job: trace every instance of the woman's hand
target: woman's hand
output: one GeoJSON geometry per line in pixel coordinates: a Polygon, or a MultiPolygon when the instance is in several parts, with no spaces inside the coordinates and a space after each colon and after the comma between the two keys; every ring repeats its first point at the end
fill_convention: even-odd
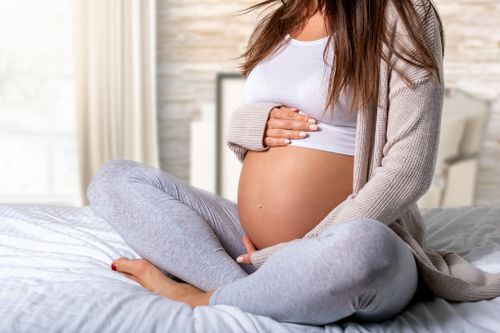
{"type": "Polygon", "coordinates": [[[317,130],[316,120],[310,116],[299,114],[297,108],[290,108],[283,106],[272,108],[270,116],[266,124],[264,135],[264,140],[263,142],[265,147],[276,146],[285,146],[289,144],[291,139],[305,138],[307,135],[306,131],[313,131],[317,130]]]}
{"type": "Polygon", "coordinates": [[[251,260],[251,256],[256,250],[255,246],[247,235],[243,235],[243,242],[245,247],[247,251],[247,253],[239,256],[236,260],[239,263],[243,263],[248,265],[252,264],[251,260]]]}

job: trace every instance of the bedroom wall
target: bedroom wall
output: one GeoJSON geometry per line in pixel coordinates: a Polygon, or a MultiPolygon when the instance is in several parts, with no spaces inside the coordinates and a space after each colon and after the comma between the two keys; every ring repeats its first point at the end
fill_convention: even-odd
{"type": "Polygon", "coordinates": [[[158,15],[157,19],[158,29],[158,89],[160,152],[161,167],[188,182],[190,165],[189,157],[190,151],[190,122],[200,113],[200,103],[214,102],[215,76],[217,72],[237,72],[236,61],[230,59],[238,56],[244,50],[251,28],[255,23],[255,16],[248,15],[239,17],[231,17],[231,15],[255,2],[251,0],[236,0],[230,1],[212,0],[208,1],[182,0],[158,0],[158,15]]]}
{"type": "MultiPolygon", "coordinates": [[[[230,59],[242,53],[249,35],[255,23],[256,14],[237,17],[232,15],[238,10],[257,2],[249,0],[235,0],[231,1],[215,0],[196,1],[192,0],[158,0],[158,70],[161,159],[162,168],[185,180],[189,181],[190,122],[199,115],[201,103],[214,102],[215,72],[237,72],[237,61],[230,59]]],[[[493,0],[435,0],[445,25],[447,40],[445,63],[446,86],[452,88],[460,88],[478,97],[492,102],[492,113],[486,129],[486,141],[480,159],[480,174],[478,182],[478,204],[500,204],[500,2],[493,0]]]]}

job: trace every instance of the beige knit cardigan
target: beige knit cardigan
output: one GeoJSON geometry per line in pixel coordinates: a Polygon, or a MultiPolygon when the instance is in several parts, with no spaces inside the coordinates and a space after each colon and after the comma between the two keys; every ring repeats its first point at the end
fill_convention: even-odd
{"type": "MultiPolygon", "coordinates": [[[[303,238],[315,238],[330,225],[358,217],[372,218],[386,224],[409,245],[416,260],[420,275],[434,294],[450,301],[471,301],[488,299],[500,296],[500,274],[492,274],[479,269],[457,254],[447,251],[436,251],[427,247],[425,243],[425,227],[422,216],[416,203],[430,187],[435,167],[439,137],[444,88],[430,73],[401,60],[390,54],[392,69],[381,59],[380,66],[378,107],[372,104],[367,112],[358,113],[354,159],[353,192],[303,238]],[[414,84],[411,88],[404,82],[396,69],[403,71],[414,84]]],[[[271,101],[244,105],[232,112],[226,143],[242,163],[248,150],[265,151],[270,148],[263,145],[264,131],[271,109],[282,104],[271,101]]],[[[426,22],[425,31],[429,45],[432,49],[440,66],[439,75],[443,79],[442,46],[436,14],[432,12],[426,22]]],[[[387,11],[388,21],[394,33],[393,40],[399,38],[407,47],[411,47],[408,36],[393,6],[389,4],[387,11]]],[[[253,266],[260,267],[275,251],[301,239],[295,239],[258,250],[251,255],[253,266]]],[[[420,14],[424,13],[424,7],[417,5],[420,14]]],[[[384,46],[384,53],[389,49],[384,46]]]]}

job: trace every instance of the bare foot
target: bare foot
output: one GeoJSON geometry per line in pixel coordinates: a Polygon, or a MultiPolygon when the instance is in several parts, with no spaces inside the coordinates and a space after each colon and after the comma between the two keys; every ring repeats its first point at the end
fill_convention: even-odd
{"type": "Polygon", "coordinates": [[[212,292],[207,293],[187,283],[180,283],[173,280],[161,272],[158,268],[148,261],[144,259],[136,259],[120,258],[113,261],[111,265],[112,269],[141,284],[144,288],[168,298],[178,301],[182,301],[192,306],[207,305],[212,292]]]}

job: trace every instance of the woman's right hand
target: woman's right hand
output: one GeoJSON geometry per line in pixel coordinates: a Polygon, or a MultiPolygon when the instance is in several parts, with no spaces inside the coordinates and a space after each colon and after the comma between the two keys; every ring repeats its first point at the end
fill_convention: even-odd
{"type": "Polygon", "coordinates": [[[271,109],[270,116],[266,124],[263,142],[265,147],[281,146],[285,146],[289,144],[291,139],[299,139],[307,136],[307,131],[316,131],[317,129],[316,120],[309,116],[297,113],[299,110],[295,108],[289,108],[285,106],[282,106],[271,109]]]}

